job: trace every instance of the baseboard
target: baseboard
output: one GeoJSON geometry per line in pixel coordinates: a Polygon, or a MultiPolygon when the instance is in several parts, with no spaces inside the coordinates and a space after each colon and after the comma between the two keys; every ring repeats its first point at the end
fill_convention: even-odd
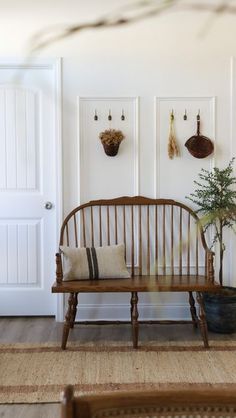
{"type": "MultiPolygon", "coordinates": [[[[130,304],[101,304],[103,305],[94,304],[88,305],[90,304],[79,304],[78,311],[76,321],[84,321],[109,320],[113,321],[118,320],[123,321],[130,320],[130,304]]],[[[185,303],[177,304],[144,304],[140,303],[138,306],[140,320],[190,320],[190,314],[189,305],[185,303]]]]}

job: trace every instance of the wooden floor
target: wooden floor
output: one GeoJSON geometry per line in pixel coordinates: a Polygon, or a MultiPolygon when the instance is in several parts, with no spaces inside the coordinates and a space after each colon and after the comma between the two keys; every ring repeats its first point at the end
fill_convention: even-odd
{"type": "MultiPolygon", "coordinates": [[[[39,342],[56,341],[60,342],[62,329],[62,324],[55,322],[54,318],[0,318],[0,343],[29,342],[39,342]]],[[[76,325],[70,334],[69,341],[97,341],[101,340],[124,341],[130,341],[131,337],[131,333],[130,326],[125,324],[113,325],[76,325]]],[[[187,340],[191,341],[201,339],[198,331],[194,331],[191,324],[170,325],[156,324],[140,324],[140,342],[147,340],[170,341],[178,341],[187,340]]],[[[0,418],[60,418],[60,408],[59,404],[37,404],[29,405],[25,404],[23,405],[0,405],[0,418]]],[[[232,340],[232,338],[236,340],[236,334],[232,335],[209,334],[210,339],[228,339],[232,340]]]]}

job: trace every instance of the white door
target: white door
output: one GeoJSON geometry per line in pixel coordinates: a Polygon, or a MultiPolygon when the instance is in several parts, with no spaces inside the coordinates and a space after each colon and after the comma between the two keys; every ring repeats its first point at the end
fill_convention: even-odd
{"type": "Polygon", "coordinates": [[[25,65],[14,63],[6,63],[0,62],[0,315],[54,315],[56,310],[56,298],[50,293],[50,288],[55,276],[55,266],[54,257],[57,244],[59,207],[58,186],[60,145],[59,112],[60,99],[58,86],[59,68],[59,60],[54,60],[46,62],[39,61],[25,65]]]}

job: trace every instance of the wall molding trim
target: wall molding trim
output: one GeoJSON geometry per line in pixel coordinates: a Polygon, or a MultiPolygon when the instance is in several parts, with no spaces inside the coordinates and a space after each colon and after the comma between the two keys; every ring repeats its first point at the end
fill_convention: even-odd
{"type": "Polygon", "coordinates": [[[57,65],[61,63],[61,59],[60,57],[52,58],[42,58],[29,56],[24,58],[5,57],[1,57],[0,60],[0,68],[3,69],[54,69],[57,65]]]}
{"type": "Polygon", "coordinates": [[[211,137],[214,138],[214,146],[215,148],[214,153],[210,161],[210,168],[214,168],[215,164],[217,150],[216,145],[217,145],[216,130],[216,96],[183,96],[178,97],[178,96],[174,97],[170,96],[154,96],[154,194],[155,198],[160,198],[160,136],[159,132],[160,122],[160,113],[159,111],[161,102],[171,101],[175,102],[180,101],[198,101],[200,100],[205,101],[209,101],[211,104],[212,118],[211,137]]]}
{"type": "MultiPolygon", "coordinates": [[[[78,314],[76,320],[81,321],[110,320],[125,320],[130,321],[130,304],[80,304],[78,307],[78,314]]],[[[172,319],[181,320],[190,320],[190,314],[189,305],[185,303],[175,303],[171,304],[167,303],[159,303],[155,304],[139,303],[138,306],[139,316],[139,320],[174,320],[172,319]]]]}
{"type": "Polygon", "coordinates": [[[134,129],[134,174],[133,195],[139,195],[140,189],[140,170],[139,163],[140,165],[139,148],[139,97],[137,96],[77,96],[77,134],[78,142],[77,140],[78,148],[78,170],[77,170],[79,182],[78,189],[78,204],[82,203],[81,199],[82,195],[83,180],[82,163],[83,148],[82,133],[82,125],[80,116],[81,114],[81,110],[82,102],[91,101],[114,101],[116,102],[129,101],[133,102],[135,118],[134,129]]]}

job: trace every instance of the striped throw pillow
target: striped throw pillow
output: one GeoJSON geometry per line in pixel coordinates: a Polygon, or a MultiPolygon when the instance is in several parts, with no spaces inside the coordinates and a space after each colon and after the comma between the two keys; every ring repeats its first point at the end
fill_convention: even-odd
{"type": "Polygon", "coordinates": [[[74,280],[82,280],[124,278],[129,278],[130,274],[127,269],[124,256],[125,254],[125,247],[123,243],[118,245],[115,245],[99,247],[83,248],[73,248],[66,246],[61,246],[60,249],[64,256],[63,259],[63,277],[65,281],[74,280]]]}

